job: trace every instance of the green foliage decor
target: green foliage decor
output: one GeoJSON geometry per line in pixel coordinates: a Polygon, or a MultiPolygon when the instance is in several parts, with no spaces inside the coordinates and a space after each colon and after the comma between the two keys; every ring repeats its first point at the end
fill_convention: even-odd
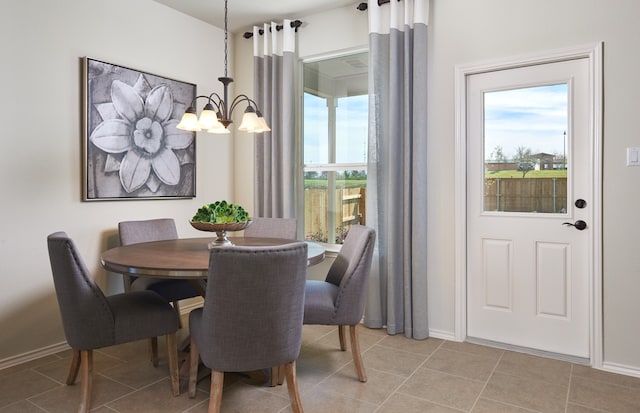
{"type": "Polygon", "coordinates": [[[198,209],[192,220],[194,222],[229,223],[245,222],[249,220],[249,216],[242,206],[222,200],[223,201],[217,201],[213,203],[205,205],[198,209]]]}

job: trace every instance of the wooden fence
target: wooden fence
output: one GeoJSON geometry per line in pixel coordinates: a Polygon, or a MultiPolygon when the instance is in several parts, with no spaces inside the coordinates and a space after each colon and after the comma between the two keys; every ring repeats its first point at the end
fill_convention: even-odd
{"type": "Polygon", "coordinates": [[[352,224],[365,224],[366,220],[365,200],[366,196],[366,188],[362,187],[340,188],[335,191],[334,205],[330,208],[329,204],[332,197],[325,188],[317,189],[313,188],[305,189],[305,238],[323,242],[341,242],[352,224]],[[329,237],[336,239],[333,241],[329,241],[329,237]]]}
{"type": "Polygon", "coordinates": [[[552,213],[559,213],[567,211],[567,178],[486,178],[485,182],[484,211],[527,212],[552,213]]]}

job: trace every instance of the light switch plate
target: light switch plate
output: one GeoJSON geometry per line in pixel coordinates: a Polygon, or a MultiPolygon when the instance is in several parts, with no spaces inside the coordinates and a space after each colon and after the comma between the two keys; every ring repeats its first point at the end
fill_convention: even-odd
{"type": "Polygon", "coordinates": [[[640,166],[640,147],[628,147],[627,150],[627,166],[640,166]]]}

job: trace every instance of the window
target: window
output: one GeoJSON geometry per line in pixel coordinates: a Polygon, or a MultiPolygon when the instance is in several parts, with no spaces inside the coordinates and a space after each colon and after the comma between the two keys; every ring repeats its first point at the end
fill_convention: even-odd
{"type": "Polygon", "coordinates": [[[365,224],[366,219],[365,202],[367,177],[366,173],[368,130],[368,52],[354,54],[302,63],[304,92],[302,102],[302,120],[304,196],[304,238],[320,242],[341,244],[351,224],[365,224]]]}
{"type": "Polygon", "coordinates": [[[567,213],[567,178],[568,174],[567,141],[569,98],[569,83],[560,84],[534,86],[492,91],[484,93],[484,127],[485,131],[484,154],[485,163],[484,198],[484,212],[548,213],[567,213]]]}

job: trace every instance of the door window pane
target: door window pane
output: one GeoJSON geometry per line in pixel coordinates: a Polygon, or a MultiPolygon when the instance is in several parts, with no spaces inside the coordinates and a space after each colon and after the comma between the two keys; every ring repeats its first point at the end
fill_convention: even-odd
{"type": "Polygon", "coordinates": [[[568,84],[558,84],[489,92],[484,93],[484,161],[485,168],[484,191],[484,212],[567,213],[567,176],[569,169],[568,156],[569,140],[568,133],[568,84]]]}

